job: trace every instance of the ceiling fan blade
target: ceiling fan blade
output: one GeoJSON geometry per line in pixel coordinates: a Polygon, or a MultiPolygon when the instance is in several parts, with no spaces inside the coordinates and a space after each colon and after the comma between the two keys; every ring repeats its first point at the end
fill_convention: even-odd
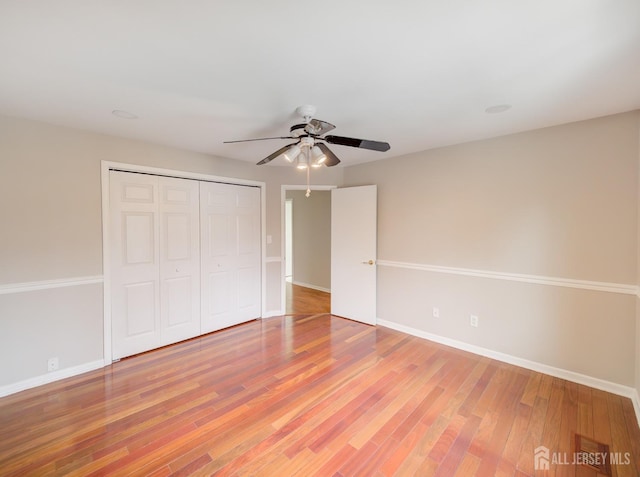
{"type": "Polygon", "coordinates": [[[321,150],[325,155],[327,159],[325,160],[324,164],[328,167],[334,166],[340,163],[340,161],[337,157],[325,144],[319,142],[315,144],[321,149],[321,150]]]}
{"type": "Polygon", "coordinates": [[[291,143],[281,148],[265,158],[258,162],[257,165],[263,165],[268,163],[282,154],[290,147],[298,143],[291,143]]]}
{"type": "Polygon", "coordinates": [[[329,135],[321,139],[333,144],[361,148],[383,152],[390,150],[390,145],[386,142],[375,141],[352,138],[346,137],[329,135]]]}
{"type": "Polygon", "coordinates": [[[334,125],[322,120],[316,119],[311,119],[304,128],[307,133],[315,136],[324,134],[336,128],[334,125]]]}
{"type": "Polygon", "coordinates": [[[288,136],[284,137],[273,137],[261,138],[249,139],[241,140],[227,141],[223,141],[224,144],[235,143],[247,142],[256,141],[270,140],[277,139],[295,139],[295,138],[291,136],[288,136]]]}

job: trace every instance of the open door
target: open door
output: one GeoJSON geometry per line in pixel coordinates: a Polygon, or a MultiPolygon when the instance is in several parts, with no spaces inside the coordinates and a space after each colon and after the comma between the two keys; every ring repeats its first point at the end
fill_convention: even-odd
{"type": "Polygon", "coordinates": [[[377,224],[377,185],[332,189],[331,224],[331,314],[373,325],[376,323],[376,276],[377,224]]]}

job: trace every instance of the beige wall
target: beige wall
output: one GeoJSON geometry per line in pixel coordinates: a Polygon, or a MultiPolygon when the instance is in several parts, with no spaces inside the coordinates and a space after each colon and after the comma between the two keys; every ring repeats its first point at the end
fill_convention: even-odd
{"type": "MultiPolygon", "coordinates": [[[[378,259],[432,266],[633,285],[637,284],[638,131],[639,115],[638,111],[444,148],[345,169],[345,185],[378,184],[378,259]]],[[[379,318],[419,330],[541,363],[629,386],[635,384],[635,297],[630,295],[412,270],[381,265],[379,269],[378,302],[379,318]],[[472,329],[469,324],[469,314],[478,314],[481,326],[472,329]],[[440,307],[440,319],[433,318],[431,307],[440,307]]]]}
{"type": "MultiPolygon", "coordinates": [[[[638,190],[640,113],[635,112],[435,150],[354,167],[325,169],[311,176],[314,184],[343,184],[348,185],[377,184],[379,208],[378,257],[383,260],[626,284],[640,284],[638,234],[640,195],[638,190]]],[[[267,182],[266,232],[274,238],[265,253],[269,257],[281,256],[281,184],[303,184],[304,177],[291,168],[253,165],[165,147],[18,119],[0,117],[0,285],[101,274],[100,160],[108,160],[267,182]]],[[[378,291],[379,317],[405,326],[640,389],[640,300],[630,295],[479,278],[380,266],[378,291]],[[468,314],[479,314],[480,326],[475,330],[468,325],[468,314]],[[440,307],[441,319],[431,317],[432,306],[440,307]]],[[[46,358],[57,352],[62,370],[102,358],[102,286],[83,286],[0,295],[0,360],[16,365],[0,367],[0,387],[46,373],[46,358]]],[[[267,310],[277,310],[280,305],[281,263],[276,260],[267,264],[267,310]]]]}
{"type": "MultiPolygon", "coordinates": [[[[635,386],[637,394],[636,399],[638,399],[637,405],[640,406],[640,292],[639,290],[636,301],[636,346],[635,365],[636,369],[635,382],[635,386]]],[[[637,284],[640,290],[640,120],[638,123],[638,169],[637,182],[638,186],[637,205],[637,232],[636,236],[637,242],[637,256],[636,260],[637,264],[637,284]]],[[[636,416],[640,424],[640,414],[636,416]]]]}
{"type": "Polygon", "coordinates": [[[293,282],[304,285],[330,290],[331,264],[331,191],[312,191],[310,197],[305,197],[305,191],[295,191],[289,190],[286,194],[287,199],[292,199],[293,203],[293,282]]]}
{"type": "Polygon", "coordinates": [[[0,295],[0,357],[4,360],[0,372],[0,387],[43,375],[47,373],[47,359],[58,356],[61,371],[72,367],[80,367],[103,359],[103,322],[102,315],[103,291],[101,283],[86,285],[0,295]]]}
{"type": "MultiPolygon", "coordinates": [[[[303,184],[307,177],[290,167],[264,166],[209,156],[122,138],[113,137],[32,121],[0,116],[0,216],[2,220],[0,231],[0,287],[18,283],[102,275],[101,186],[101,160],[113,161],[266,182],[266,231],[273,239],[266,249],[266,257],[279,257],[281,225],[280,195],[282,184],[303,184]]],[[[4,363],[15,362],[21,364],[10,371],[7,366],[0,367],[0,387],[46,373],[46,362],[53,348],[38,345],[54,336],[61,368],[77,366],[102,358],[102,295],[85,292],[86,285],[16,294],[0,294],[0,358],[4,363]],[[83,330],[79,340],[77,330],[83,330]]],[[[281,293],[280,262],[267,262],[267,311],[279,311],[281,293]]],[[[341,185],[343,168],[317,170],[311,175],[313,183],[341,185]]]]}
{"type": "MultiPolygon", "coordinates": [[[[640,297],[636,299],[636,320],[635,324],[636,330],[636,344],[635,365],[636,369],[635,382],[635,387],[639,401],[640,399],[640,297]]],[[[637,415],[638,419],[640,425],[640,415],[637,415]]],[[[640,402],[638,403],[640,406],[640,402]]]]}

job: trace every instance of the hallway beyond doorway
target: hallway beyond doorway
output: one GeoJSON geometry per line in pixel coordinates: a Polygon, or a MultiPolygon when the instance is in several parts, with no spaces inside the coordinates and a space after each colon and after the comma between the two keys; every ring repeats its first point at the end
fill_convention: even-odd
{"type": "Polygon", "coordinates": [[[287,281],[286,284],[286,315],[330,313],[330,308],[331,294],[329,293],[297,285],[287,281]]]}

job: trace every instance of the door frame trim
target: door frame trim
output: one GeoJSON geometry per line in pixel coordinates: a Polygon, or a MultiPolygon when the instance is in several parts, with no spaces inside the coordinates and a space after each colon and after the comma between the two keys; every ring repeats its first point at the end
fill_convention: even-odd
{"type": "Polygon", "coordinates": [[[133,164],[102,160],[101,165],[102,235],[103,287],[103,347],[104,365],[106,366],[112,363],[112,328],[111,305],[111,275],[110,262],[111,256],[110,251],[111,247],[110,240],[110,178],[109,171],[116,170],[125,172],[142,173],[180,178],[224,183],[236,185],[254,186],[260,188],[261,214],[260,234],[261,238],[261,316],[265,317],[266,311],[266,183],[261,181],[232,178],[207,174],[133,164]]]}
{"type": "Polygon", "coordinates": [[[281,205],[280,203],[281,215],[280,219],[281,227],[281,251],[280,255],[281,259],[280,276],[281,289],[280,306],[280,314],[285,315],[286,313],[286,270],[285,259],[286,255],[285,248],[285,212],[286,192],[290,190],[294,191],[310,189],[312,191],[330,191],[339,187],[336,185],[281,185],[281,205]]]}

